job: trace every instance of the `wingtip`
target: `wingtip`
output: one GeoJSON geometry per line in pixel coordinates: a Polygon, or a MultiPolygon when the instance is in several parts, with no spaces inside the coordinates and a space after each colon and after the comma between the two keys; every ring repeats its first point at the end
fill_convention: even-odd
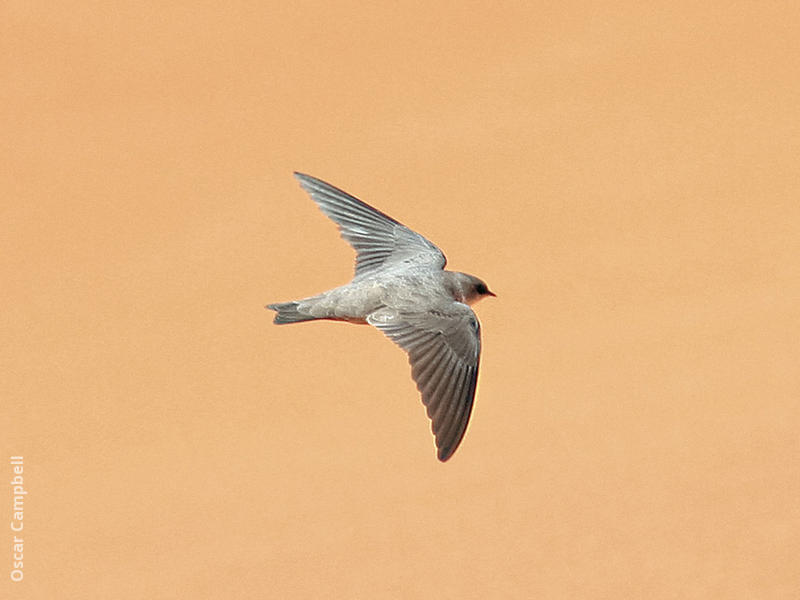
{"type": "Polygon", "coordinates": [[[330,187],[334,187],[321,180],[308,174],[296,171],[293,174],[300,185],[307,193],[312,194],[321,188],[330,187]]]}
{"type": "Polygon", "coordinates": [[[304,183],[312,181],[316,181],[316,178],[307,174],[298,171],[294,171],[293,174],[294,176],[299,182],[304,183]]]}
{"type": "Polygon", "coordinates": [[[438,460],[443,463],[447,462],[453,455],[455,451],[455,448],[447,448],[443,447],[438,449],[437,456],[438,460]]]}

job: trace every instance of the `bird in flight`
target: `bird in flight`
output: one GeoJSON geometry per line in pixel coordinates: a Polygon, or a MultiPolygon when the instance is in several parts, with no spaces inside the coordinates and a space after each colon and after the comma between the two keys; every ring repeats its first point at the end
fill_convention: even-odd
{"type": "Polygon", "coordinates": [[[317,178],[299,173],[294,173],[301,185],[326,215],[336,223],[342,236],[356,251],[355,275],[348,284],[305,299],[266,305],[276,312],[274,323],[283,324],[325,319],[373,325],[408,353],[412,374],[430,418],[440,461],[447,461],[453,454],[463,438],[472,409],[476,387],[481,347],[479,321],[469,305],[487,296],[495,296],[481,279],[468,274],[444,270],[446,259],[441,250],[426,238],[351,195],[317,178]]]}

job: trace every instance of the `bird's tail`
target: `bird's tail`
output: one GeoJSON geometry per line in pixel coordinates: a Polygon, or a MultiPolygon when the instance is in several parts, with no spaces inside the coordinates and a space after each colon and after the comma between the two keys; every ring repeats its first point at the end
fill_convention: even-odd
{"type": "Polygon", "coordinates": [[[291,301],[289,302],[270,304],[265,307],[267,308],[276,311],[274,322],[276,324],[283,324],[307,321],[319,318],[305,314],[300,313],[297,308],[299,304],[297,301],[291,301]]]}

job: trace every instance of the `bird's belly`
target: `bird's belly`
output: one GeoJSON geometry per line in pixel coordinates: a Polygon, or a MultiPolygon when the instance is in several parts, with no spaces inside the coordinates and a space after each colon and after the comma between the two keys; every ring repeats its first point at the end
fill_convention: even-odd
{"type": "Polygon", "coordinates": [[[309,299],[305,306],[300,307],[306,312],[316,317],[346,321],[356,323],[366,323],[366,316],[383,306],[384,288],[376,282],[360,282],[358,283],[351,283],[329,291],[313,299],[309,299]]]}
{"type": "Polygon", "coordinates": [[[367,316],[383,307],[390,307],[401,311],[418,312],[439,301],[443,292],[440,283],[433,274],[424,273],[418,274],[401,273],[395,274],[385,273],[379,276],[355,281],[304,301],[300,307],[301,311],[319,318],[341,320],[356,323],[366,323],[367,316]]]}

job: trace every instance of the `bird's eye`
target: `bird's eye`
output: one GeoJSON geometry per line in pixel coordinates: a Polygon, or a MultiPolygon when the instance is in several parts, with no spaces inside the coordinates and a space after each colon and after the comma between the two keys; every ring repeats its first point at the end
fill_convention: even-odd
{"type": "Polygon", "coordinates": [[[485,285],[481,283],[476,286],[476,292],[481,295],[483,295],[488,293],[488,289],[485,285]]]}

